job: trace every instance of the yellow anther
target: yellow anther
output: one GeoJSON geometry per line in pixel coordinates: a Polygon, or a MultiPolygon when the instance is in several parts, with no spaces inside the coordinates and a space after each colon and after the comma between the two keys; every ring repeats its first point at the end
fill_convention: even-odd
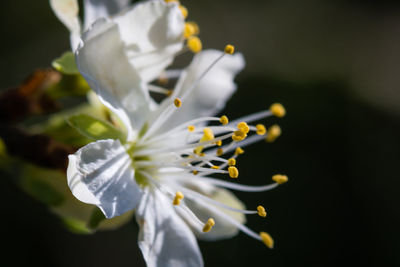
{"type": "Polygon", "coordinates": [[[195,126],[193,125],[189,125],[188,127],[188,131],[191,132],[195,131],[195,126]]]}
{"type": "Polygon", "coordinates": [[[259,124],[257,125],[256,126],[256,132],[258,135],[262,135],[266,134],[266,129],[264,125],[260,124],[259,124]]]}
{"type": "Polygon", "coordinates": [[[219,169],[220,167],[215,165],[210,168],[214,169],[219,169]]]}
{"type": "Polygon", "coordinates": [[[196,28],[193,23],[191,23],[187,22],[186,24],[185,22],[184,29],[184,36],[185,38],[189,38],[191,36],[196,34],[196,28]]]}
{"type": "Polygon", "coordinates": [[[166,94],[167,97],[168,95],[168,97],[172,95],[173,91],[174,90],[168,90],[166,94]]]}
{"type": "Polygon", "coordinates": [[[238,178],[239,174],[239,172],[237,168],[233,166],[231,166],[228,168],[229,176],[232,178],[238,178]]]}
{"type": "Polygon", "coordinates": [[[188,38],[187,43],[188,48],[194,53],[197,53],[201,51],[202,49],[202,45],[201,41],[198,37],[194,36],[192,36],[188,38]]]}
{"type": "Polygon", "coordinates": [[[193,32],[193,35],[197,35],[201,32],[200,31],[199,27],[197,23],[192,21],[189,21],[184,24],[190,24],[192,28],[193,32]]]}
{"type": "Polygon", "coordinates": [[[157,80],[157,82],[161,85],[165,85],[163,86],[167,85],[167,84],[169,80],[168,78],[164,76],[160,76],[157,80]]]}
{"type": "Polygon", "coordinates": [[[208,141],[214,139],[214,135],[212,130],[210,128],[206,127],[205,129],[204,127],[203,133],[204,131],[204,135],[202,139],[200,140],[204,141],[208,141]]]}
{"type": "Polygon", "coordinates": [[[218,148],[216,152],[217,157],[218,156],[222,156],[224,153],[223,149],[222,148],[218,148]]]}
{"type": "Polygon", "coordinates": [[[209,232],[215,224],[215,222],[213,218],[209,218],[205,224],[203,228],[203,232],[209,232]]]}
{"type": "Polygon", "coordinates": [[[193,170],[192,172],[195,176],[196,174],[197,176],[198,172],[197,170],[193,170]]]}
{"type": "Polygon", "coordinates": [[[224,115],[220,117],[220,123],[224,125],[228,124],[229,122],[229,120],[227,116],[224,115]]]}
{"type": "Polygon", "coordinates": [[[286,183],[288,181],[288,177],[285,175],[277,174],[273,176],[272,175],[272,180],[277,183],[280,184],[286,183]]]}
{"type": "Polygon", "coordinates": [[[203,153],[199,153],[200,158],[201,157],[203,157],[207,154],[203,153]]]}
{"type": "Polygon", "coordinates": [[[173,205],[179,205],[181,201],[184,197],[184,195],[180,192],[179,191],[177,192],[176,193],[175,197],[173,201],[173,205]]]}
{"type": "Polygon", "coordinates": [[[244,140],[247,136],[248,135],[244,132],[240,130],[238,130],[234,132],[232,136],[232,138],[233,140],[238,142],[239,141],[240,141],[244,140]]]}
{"type": "Polygon", "coordinates": [[[267,135],[265,139],[268,142],[274,142],[281,134],[281,128],[277,125],[272,125],[268,130],[267,135]]]}
{"type": "Polygon", "coordinates": [[[285,116],[286,112],[284,106],[279,103],[275,103],[271,105],[269,110],[270,110],[273,115],[280,118],[285,116]]]}
{"type": "Polygon", "coordinates": [[[250,131],[250,129],[246,122],[241,122],[237,124],[237,127],[239,131],[241,131],[246,134],[250,131]]]}
{"type": "Polygon", "coordinates": [[[235,158],[232,158],[228,159],[228,165],[231,166],[235,166],[236,164],[236,159],[235,158]]]}
{"type": "Polygon", "coordinates": [[[238,155],[243,154],[245,151],[240,147],[238,147],[235,149],[235,153],[233,154],[238,155]]]}
{"type": "Polygon", "coordinates": [[[257,207],[257,209],[258,215],[262,217],[266,217],[267,215],[267,214],[264,207],[260,205],[257,207]]]}
{"type": "MultiPolygon", "coordinates": [[[[214,135],[212,130],[209,128],[207,127],[203,129],[204,134],[203,136],[200,140],[200,142],[209,141],[214,139],[214,135]]],[[[203,146],[199,146],[194,149],[194,153],[198,155],[202,152],[203,148],[203,146]]]]}
{"type": "Polygon", "coordinates": [[[274,246],[274,241],[270,235],[268,233],[264,232],[260,232],[260,234],[259,234],[263,243],[269,248],[272,249],[274,246]]]}
{"type": "Polygon", "coordinates": [[[227,54],[233,54],[235,49],[233,45],[227,44],[224,50],[224,52],[227,54]]]}
{"type": "Polygon", "coordinates": [[[188,11],[187,8],[181,5],[180,4],[179,8],[184,18],[185,19],[186,19],[188,15],[188,11]]]}
{"type": "Polygon", "coordinates": [[[218,146],[221,146],[222,144],[222,140],[218,140],[218,142],[217,140],[215,144],[218,146]]]}
{"type": "Polygon", "coordinates": [[[182,102],[179,98],[175,98],[174,103],[174,104],[177,108],[181,107],[182,103],[182,102]]]}
{"type": "Polygon", "coordinates": [[[165,0],[166,3],[176,3],[180,4],[179,0],[165,0]]]}

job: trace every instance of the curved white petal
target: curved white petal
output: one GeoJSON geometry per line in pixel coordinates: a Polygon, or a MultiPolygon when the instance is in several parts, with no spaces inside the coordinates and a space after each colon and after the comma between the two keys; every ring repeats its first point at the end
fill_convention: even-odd
{"type": "Polygon", "coordinates": [[[87,29],[93,22],[99,18],[105,17],[109,17],[116,14],[125,8],[129,6],[130,0],[84,0],[84,28],[87,29]]]}
{"type": "Polygon", "coordinates": [[[107,218],[110,218],[121,215],[137,206],[142,196],[141,190],[139,188],[134,179],[134,171],[131,165],[131,160],[125,149],[118,140],[102,140],[91,143],[80,149],[74,154],[69,156],[69,163],[67,171],[67,175],[68,185],[76,198],[85,203],[97,205],[103,212],[107,218]]]}
{"type": "Polygon", "coordinates": [[[70,36],[71,44],[72,49],[75,50],[77,47],[80,39],[79,38],[81,30],[81,27],[78,15],[79,11],[79,8],[77,0],[50,0],[50,4],[53,11],[60,21],[67,27],[70,32],[70,36]]]}
{"type": "MultiPolygon", "coordinates": [[[[232,55],[226,55],[198,82],[197,86],[193,88],[189,95],[185,99],[181,107],[171,119],[171,126],[177,125],[183,122],[193,119],[197,117],[215,115],[224,107],[226,102],[235,91],[237,86],[234,82],[235,75],[244,68],[245,62],[242,54],[238,53],[232,55]]],[[[186,93],[186,90],[190,90],[192,85],[204,72],[223,52],[215,50],[205,50],[195,55],[190,65],[182,74],[176,87],[178,98],[186,93]]]]}
{"type": "Polygon", "coordinates": [[[103,19],[101,19],[95,22],[90,29],[82,35],[82,42],[76,53],[76,59],[79,70],[104,104],[120,117],[127,128],[128,134],[128,139],[132,139],[136,130],[142,126],[147,117],[150,107],[150,98],[138,73],[131,65],[128,60],[124,51],[124,44],[121,39],[117,24],[103,19]]]}
{"type": "Polygon", "coordinates": [[[203,259],[195,238],[192,232],[189,228],[180,218],[175,212],[172,207],[172,200],[168,199],[165,195],[157,190],[145,194],[136,212],[137,221],[140,227],[139,238],[139,246],[141,250],[148,267],[184,267],[189,266],[194,267],[203,266],[203,259]]]}
{"type": "Polygon", "coordinates": [[[176,3],[167,3],[157,0],[139,3],[130,10],[112,19],[119,25],[122,39],[126,46],[126,52],[130,62],[139,73],[141,78],[146,82],[153,80],[158,77],[163,70],[173,61],[175,54],[181,50],[183,45],[183,39],[184,19],[181,12],[176,3]]]}

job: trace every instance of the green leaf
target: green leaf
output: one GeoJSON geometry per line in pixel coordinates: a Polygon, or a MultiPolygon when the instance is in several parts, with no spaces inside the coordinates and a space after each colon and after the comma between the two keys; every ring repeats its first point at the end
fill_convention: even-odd
{"type": "Polygon", "coordinates": [[[62,56],[56,59],[52,62],[52,65],[55,69],[64,74],[79,74],[79,71],[76,64],[75,59],[75,55],[71,52],[65,52],[62,56]]]}
{"type": "Polygon", "coordinates": [[[118,139],[122,142],[125,142],[126,138],[124,133],[109,123],[104,121],[102,121],[88,115],[81,114],[79,115],[75,115],[68,118],[69,124],[79,132],[86,137],[94,140],[109,139],[118,139]]]}

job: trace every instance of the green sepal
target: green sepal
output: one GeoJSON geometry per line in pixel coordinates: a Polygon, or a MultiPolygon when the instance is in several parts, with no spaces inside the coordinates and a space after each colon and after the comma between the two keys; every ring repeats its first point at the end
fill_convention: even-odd
{"type": "Polygon", "coordinates": [[[52,169],[40,167],[26,162],[22,160],[5,155],[0,155],[0,178],[8,179],[14,183],[26,193],[47,206],[50,210],[60,218],[63,224],[69,231],[79,234],[90,234],[100,230],[111,230],[116,229],[132,220],[133,211],[126,212],[125,214],[109,219],[101,219],[99,212],[101,212],[96,206],[84,203],[75,198],[72,194],[67,182],[67,178],[64,172],[52,169]]]}
{"type": "Polygon", "coordinates": [[[75,55],[71,52],[65,52],[65,53],[61,55],[62,56],[56,59],[52,62],[52,66],[58,71],[64,74],[72,75],[73,74],[79,74],[79,71],[77,67],[75,59],[75,55]]]}
{"type": "Polygon", "coordinates": [[[35,174],[36,175],[40,173],[31,173],[32,176],[26,175],[21,179],[21,187],[33,197],[39,201],[50,206],[58,206],[62,204],[64,200],[64,196],[49,184],[43,181],[41,181],[35,178],[35,174]]]}
{"type": "Polygon", "coordinates": [[[62,218],[62,221],[65,227],[71,232],[77,234],[91,234],[94,232],[86,226],[85,222],[76,219],[70,218],[62,218]]]}
{"type": "Polygon", "coordinates": [[[69,124],[85,137],[95,140],[110,139],[119,139],[122,143],[125,142],[126,138],[125,134],[120,130],[115,127],[109,123],[95,118],[91,116],[83,114],[78,115],[74,115],[68,118],[67,120],[69,124]]]}
{"type": "Polygon", "coordinates": [[[105,215],[103,213],[99,208],[95,208],[92,213],[90,217],[89,221],[87,225],[87,227],[91,229],[95,229],[98,228],[98,227],[102,221],[106,219],[105,215]]]}

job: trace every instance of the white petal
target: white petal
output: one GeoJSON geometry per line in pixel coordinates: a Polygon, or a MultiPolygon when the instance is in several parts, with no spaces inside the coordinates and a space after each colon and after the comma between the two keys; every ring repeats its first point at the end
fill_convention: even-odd
{"type": "MultiPolygon", "coordinates": [[[[199,219],[205,222],[209,217],[214,218],[215,224],[211,231],[204,233],[194,224],[192,225],[193,222],[189,220],[186,221],[191,227],[199,239],[208,240],[216,240],[229,238],[236,235],[240,230],[220,216],[220,213],[224,212],[243,225],[246,219],[244,214],[232,211],[219,207],[214,207],[221,212],[216,212],[206,207],[210,204],[200,200],[196,201],[190,200],[190,196],[186,196],[185,199],[186,204],[199,219]]],[[[212,199],[234,208],[241,209],[245,209],[244,205],[234,194],[227,190],[213,186],[207,183],[196,181],[188,181],[183,185],[193,190],[203,194],[212,199]]]]}
{"type": "Polygon", "coordinates": [[[74,196],[81,201],[90,204],[97,205],[103,212],[107,218],[110,218],[121,215],[130,210],[134,209],[137,205],[141,198],[142,194],[134,179],[134,171],[131,165],[131,160],[125,149],[118,140],[102,140],[91,143],[80,149],[74,154],[69,156],[69,163],[67,171],[67,176],[68,184],[74,196]]]}
{"type": "Polygon", "coordinates": [[[58,18],[63,24],[67,27],[71,34],[70,36],[72,49],[75,50],[79,42],[79,38],[81,29],[79,18],[78,19],[79,8],[77,0],[50,0],[51,7],[58,18]]]}
{"type": "Polygon", "coordinates": [[[184,19],[181,12],[176,3],[166,3],[163,1],[147,1],[136,5],[129,11],[113,19],[119,25],[122,39],[126,45],[126,53],[128,54],[129,60],[134,67],[139,72],[141,77],[144,81],[148,82],[157,78],[166,67],[171,64],[176,53],[182,49],[183,43],[183,39],[184,19]]]}
{"type": "Polygon", "coordinates": [[[154,267],[158,266],[169,267],[183,267],[190,266],[192,267],[203,266],[203,259],[195,238],[192,232],[188,227],[175,212],[172,207],[172,201],[158,191],[148,193],[144,196],[136,212],[137,221],[140,227],[139,238],[139,246],[141,250],[148,267],[154,267]]]}
{"type": "Polygon", "coordinates": [[[137,72],[130,64],[124,51],[124,44],[121,39],[118,27],[115,23],[100,19],[86,32],[82,36],[82,43],[76,53],[76,57],[78,68],[89,84],[96,92],[104,104],[120,117],[127,128],[128,132],[128,138],[131,139],[135,130],[139,129],[145,121],[150,108],[150,98],[137,72]]]}
{"type": "Polygon", "coordinates": [[[109,17],[118,13],[125,8],[129,6],[130,0],[84,0],[84,28],[87,29],[93,22],[99,18],[105,17],[109,17]]]}
{"type": "MultiPolygon", "coordinates": [[[[245,62],[242,54],[237,53],[233,55],[225,55],[206,75],[191,92],[183,102],[181,107],[171,120],[171,126],[177,125],[181,123],[198,117],[214,115],[224,108],[226,102],[235,91],[237,86],[234,82],[235,75],[244,68],[245,62]]],[[[178,97],[181,97],[201,75],[223,52],[215,50],[204,50],[196,55],[187,70],[183,72],[178,82],[176,89],[178,93],[178,97]]]]}

